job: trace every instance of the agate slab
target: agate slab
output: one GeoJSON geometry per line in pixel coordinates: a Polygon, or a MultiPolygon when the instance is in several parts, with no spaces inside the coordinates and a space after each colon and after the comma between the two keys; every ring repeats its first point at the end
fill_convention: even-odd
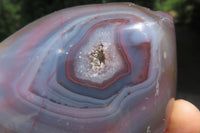
{"type": "Polygon", "coordinates": [[[129,3],[114,3],[110,4],[100,4],[74,7],[55,12],[49,15],[39,19],[25,27],[8,38],[0,44],[0,133],[95,133],[162,133],[165,129],[169,119],[171,108],[175,94],[176,80],[176,58],[175,35],[173,19],[169,14],[158,11],[154,11],[129,3]]]}

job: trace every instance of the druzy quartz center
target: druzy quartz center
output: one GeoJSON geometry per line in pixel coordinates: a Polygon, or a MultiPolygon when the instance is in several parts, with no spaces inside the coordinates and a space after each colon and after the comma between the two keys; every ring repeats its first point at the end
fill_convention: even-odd
{"type": "Polygon", "coordinates": [[[4,41],[0,45],[0,133],[45,133],[49,132],[60,133],[148,133],[163,133],[167,126],[175,94],[176,80],[176,54],[174,24],[171,15],[162,12],[154,11],[129,3],[113,3],[109,4],[102,4],[81,6],[70,8],[55,12],[36,21],[28,25],[4,41]]]}
{"type": "Polygon", "coordinates": [[[119,20],[109,20],[100,22],[89,29],[88,30],[85,35],[72,49],[69,53],[68,57],[66,61],[66,74],[68,79],[75,83],[92,88],[103,90],[107,88],[119,79],[131,73],[131,65],[128,60],[125,52],[122,45],[124,45],[116,41],[116,37],[118,37],[120,32],[120,26],[124,23],[119,20]]]}
{"type": "MultiPolygon", "coordinates": [[[[103,52],[107,49],[105,49],[103,44],[101,43],[96,47],[98,48],[91,50],[93,51],[89,53],[89,58],[91,58],[90,61],[91,59],[92,70],[96,71],[100,71],[98,70],[105,67],[105,52],[103,52]]],[[[108,58],[107,56],[106,58],[108,58]]]]}

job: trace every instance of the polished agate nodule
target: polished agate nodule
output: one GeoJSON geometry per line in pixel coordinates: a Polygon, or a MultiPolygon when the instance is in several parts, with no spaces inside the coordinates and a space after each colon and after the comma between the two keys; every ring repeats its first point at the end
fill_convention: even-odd
{"type": "Polygon", "coordinates": [[[114,3],[112,4],[104,4],[81,6],[62,10],[49,15],[38,20],[30,24],[7,39],[0,44],[0,132],[3,133],[108,133],[162,133],[166,128],[169,118],[175,92],[176,78],[176,67],[174,26],[172,17],[164,12],[154,11],[129,3],[114,3]]]}

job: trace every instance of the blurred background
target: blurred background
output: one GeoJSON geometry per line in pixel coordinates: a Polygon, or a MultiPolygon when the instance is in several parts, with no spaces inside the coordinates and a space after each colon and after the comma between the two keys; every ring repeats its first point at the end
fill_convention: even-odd
{"type": "Polygon", "coordinates": [[[176,30],[177,44],[178,71],[177,98],[182,98],[188,100],[194,104],[200,109],[200,55],[200,0],[125,0],[127,1],[121,0],[31,0],[0,0],[0,42],[27,24],[45,15],[58,10],[61,9],[78,5],[91,4],[98,3],[121,2],[132,2],[139,5],[147,7],[154,10],[159,10],[164,11],[170,13],[174,17],[176,30]]]}

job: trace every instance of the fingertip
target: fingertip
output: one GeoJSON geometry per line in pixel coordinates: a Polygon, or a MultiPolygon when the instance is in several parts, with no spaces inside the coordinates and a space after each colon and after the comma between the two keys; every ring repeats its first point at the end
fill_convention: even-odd
{"type": "Polygon", "coordinates": [[[166,131],[166,133],[200,133],[200,113],[198,109],[191,103],[182,99],[180,99],[175,101],[173,106],[172,113],[170,118],[169,125],[166,131]]]}
{"type": "Polygon", "coordinates": [[[199,114],[200,113],[198,108],[194,105],[188,101],[181,99],[179,99],[175,101],[175,106],[182,110],[183,111],[187,111],[191,113],[198,113],[199,114]]]}

